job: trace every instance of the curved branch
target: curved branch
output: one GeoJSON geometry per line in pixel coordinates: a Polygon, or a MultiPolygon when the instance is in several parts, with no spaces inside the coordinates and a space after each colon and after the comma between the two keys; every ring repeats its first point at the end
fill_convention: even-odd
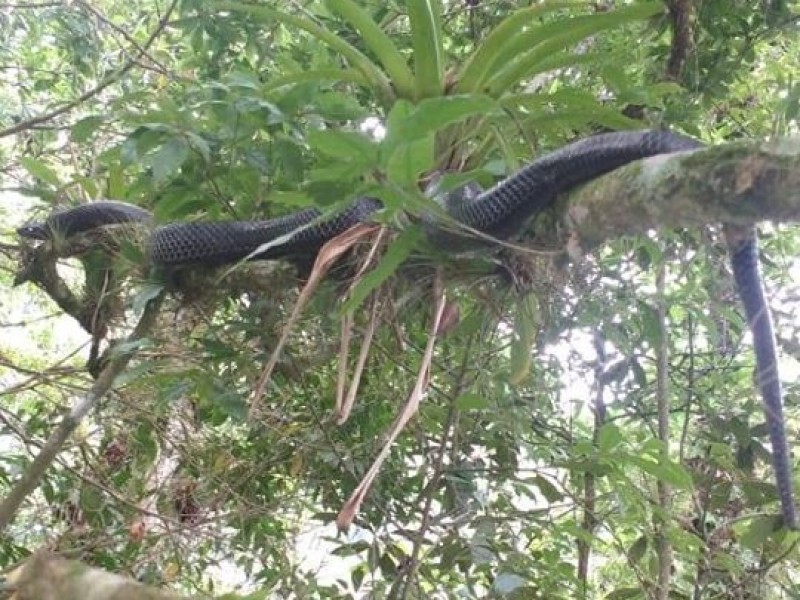
{"type": "Polygon", "coordinates": [[[654,157],[629,165],[600,178],[568,195],[560,206],[571,238],[567,249],[572,256],[587,251],[609,240],[661,228],[691,227],[713,223],[748,225],[761,221],[800,222],[800,138],[780,138],[769,142],[753,140],[705,148],[697,151],[654,157]]]}

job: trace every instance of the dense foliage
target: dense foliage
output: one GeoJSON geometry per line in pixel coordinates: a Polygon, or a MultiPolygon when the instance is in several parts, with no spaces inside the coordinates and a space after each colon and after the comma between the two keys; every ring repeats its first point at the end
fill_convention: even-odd
{"type": "MultiPolygon", "coordinates": [[[[350,270],[321,284],[287,331],[300,291],[292,266],[273,263],[197,277],[164,302],[156,326],[132,347],[112,346],[104,355],[136,350],[133,360],[63,448],[0,542],[2,564],[11,564],[42,544],[107,569],[192,592],[237,586],[282,598],[656,598],[790,598],[800,596],[796,536],[776,528],[776,500],[760,404],[753,390],[752,360],[717,227],[620,240],[571,267],[553,259],[561,247],[553,220],[545,214],[529,235],[537,252],[499,274],[492,255],[455,261],[421,250],[413,226],[394,238],[378,266],[349,289],[350,270]],[[428,341],[435,286],[432,265],[443,265],[454,325],[437,341],[425,400],[386,461],[348,535],[335,536],[331,523],[384,444],[386,431],[414,387],[428,341]],[[351,416],[340,426],[330,418],[343,365],[353,375],[362,342],[370,348],[351,416]],[[290,335],[254,412],[253,393],[283,331],[290,335]],[[658,407],[669,411],[670,434],[659,440],[658,407]],[[372,345],[364,341],[377,314],[372,345]]],[[[796,2],[704,0],[578,2],[309,0],[305,1],[76,1],[0,4],[0,146],[3,192],[0,212],[9,226],[62,205],[109,197],[152,208],[158,221],[272,217],[310,204],[332,210],[367,192],[383,198],[385,223],[396,224],[431,207],[419,190],[438,169],[444,190],[470,179],[487,185],[536,155],[594,131],[664,125],[713,142],[794,133],[800,102],[796,2]]],[[[11,229],[2,237],[0,373],[0,497],[9,493],[65,411],[95,383],[86,368],[91,338],[32,285],[12,287],[21,251],[11,229]]],[[[139,268],[144,256],[135,244],[123,244],[112,286],[87,274],[106,256],[65,261],[61,272],[108,322],[108,339],[123,340],[161,284],[139,268]]],[[[796,430],[797,402],[797,234],[787,227],[767,227],[762,235],[765,273],[775,308],[787,383],[789,428],[796,430]]]]}

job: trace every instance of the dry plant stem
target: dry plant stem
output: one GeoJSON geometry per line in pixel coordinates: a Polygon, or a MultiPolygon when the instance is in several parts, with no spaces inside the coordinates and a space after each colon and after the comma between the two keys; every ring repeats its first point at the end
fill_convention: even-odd
{"type": "Polygon", "coordinates": [[[423,395],[428,385],[430,371],[436,339],[436,332],[439,328],[446,301],[446,297],[441,284],[441,273],[437,273],[437,281],[434,287],[436,299],[427,343],[414,387],[401,411],[390,429],[385,443],[372,465],[340,511],[336,520],[337,528],[341,531],[347,531],[367,493],[389,453],[393,443],[410,419],[417,411],[423,395]]]}
{"type": "Polygon", "coordinates": [[[262,407],[265,390],[283,349],[295,324],[314,291],[330,268],[336,261],[340,257],[356,243],[372,234],[378,226],[366,224],[359,224],[346,231],[325,243],[317,255],[312,271],[281,333],[280,337],[251,394],[249,419],[258,419],[262,407]]]}
{"type": "Polygon", "coordinates": [[[377,329],[380,303],[375,295],[373,295],[371,301],[372,306],[370,314],[370,319],[365,332],[361,341],[361,346],[359,354],[347,395],[336,416],[336,424],[339,425],[344,423],[347,419],[354,405],[363,371],[366,364],[374,335],[377,329]]]}
{"type": "Polygon", "coordinates": [[[15,134],[51,120],[70,111],[87,100],[95,96],[120,79],[137,64],[139,57],[146,56],[149,48],[165,28],[173,11],[178,4],[178,0],[173,0],[160,20],[156,28],[143,46],[132,53],[133,57],[114,73],[102,81],[98,85],[82,94],[74,100],[57,109],[22,122],[0,131],[0,138],[6,137],[15,134]]]}
{"type": "MultiPolygon", "coordinates": [[[[40,452],[0,505],[0,532],[4,531],[27,496],[37,488],[46,471],[52,464],[68,438],[75,430],[83,418],[111,388],[116,377],[125,369],[136,352],[132,351],[120,354],[112,359],[102,371],[90,389],[62,420],[42,447],[40,452]]],[[[128,343],[142,339],[150,330],[156,321],[164,297],[163,292],[148,303],[140,320],[126,341],[128,343]]]]}
{"type": "MultiPolygon", "coordinates": [[[[668,396],[669,358],[669,341],[667,325],[666,286],[666,264],[662,260],[656,275],[657,309],[658,325],[661,335],[661,341],[656,350],[656,399],[658,414],[658,437],[662,445],[662,461],[669,461],[669,400],[668,396]]],[[[671,543],[667,534],[668,523],[666,521],[667,515],[671,514],[671,488],[666,482],[659,480],[657,484],[659,514],[654,518],[655,526],[655,544],[658,561],[658,580],[655,597],[658,600],[668,600],[670,593],[670,585],[673,559],[671,543]]]]}
{"type": "MultiPolygon", "coordinates": [[[[364,366],[369,355],[371,344],[377,325],[377,301],[373,295],[371,318],[363,340],[355,372],[346,397],[345,396],[345,388],[347,384],[347,367],[350,343],[352,337],[353,319],[352,310],[343,316],[340,344],[339,366],[337,376],[336,402],[334,412],[336,424],[341,425],[347,420],[354,404],[364,366]]],[[[348,296],[362,276],[375,261],[378,249],[382,246],[382,242],[387,233],[386,229],[381,228],[378,233],[366,259],[362,261],[347,292],[348,296]]]]}
{"type": "Polygon", "coordinates": [[[352,337],[353,321],[353,312],[348,312],[341,318],[340,347],[338,361],[336,397],[334,412],[337,423],[342,424],[346,419],[346,415],[343,419],[345,400],[345,389],[347,385],[347,371],[350,343],[352,337]]]}

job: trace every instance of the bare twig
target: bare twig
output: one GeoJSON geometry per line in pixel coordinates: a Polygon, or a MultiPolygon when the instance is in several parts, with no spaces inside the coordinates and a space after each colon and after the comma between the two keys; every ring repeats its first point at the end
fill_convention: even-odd
{"type": "MultiPolygon", "coordinates": [[[[598,525],[598,519],[596,513],[597,492],[595,474],[588,469],[584,474],[583,488],[583,504],[582,537],[578,537],[576,542],[578,556],[577,565],[577,577],[582,589],[583,598],[588,597],[588,581],[589,565],[592,547],[591,540],[598,525]]],[[[592,403],[593,421],[593,444],[597,445],[600,430],[607,420],[607,415],[604,394],[610,366],[605,349],[605,338],[598,333],[593,340],[596,354],[595,376],[596,388],[592,403]]]]}
{"type": "Polygon", "coordinates": [[[457,379],[453,388],[447,418],[440,437],[438,452],[432,468],[430,479],[421,493],[424,503],[421,514],[421,523],[413,542],[413,547],[410,555],[409,566],[405,574],[402,591],[399,597],[406,598],[409,590],[409,585],[417,572],[426,533],[431,525],[431,517],[436,493],[447,470],[445,459],[448,455],[448,446],[455,447],[453,440],[458,419],[459,412],[456,407],[456,402],[466,387],[466,376],[473,356],[471,352],[474,338],[470,337],[465,348],[457,379]]]}
{"type": "Polygon", "coordinates": [[[168,69],[164,66],[151,55],[146,48],[142,47],[124,28],[112,22],[101,12],[90,3],[79,0],[75,0],[74,5],[82,8],[88,12],[92,13],[96,18],[123,37],[137,52],[137,56],[132,57],[132,61],[141,66],[138,59],[144,56],[149,62],[158,67],[158,71],[165,74],[168,73],[168,69]]]}

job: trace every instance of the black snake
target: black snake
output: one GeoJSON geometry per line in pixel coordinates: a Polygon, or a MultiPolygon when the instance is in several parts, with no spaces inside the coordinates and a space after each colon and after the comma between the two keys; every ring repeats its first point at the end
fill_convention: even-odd
{"type": "MultiPolygon", "coordinates": [[[[442,202],[445,212],[457,224],[485,235],[502,239],[519,232],[530,217],[551,205],[557,195],[633,161],[652,156],[700,148],[700,142],[671,132],[646,130],[600,134],[573,143],[538,159],[485,192],[453,194],[442,202]]],[[[383,206],[378,199],[362,197],[331,217],[323,218],[317,209],[308,209],[280,218],[262,221],[172,223],[154,229],[148,241],[149,260],[156,266],[171,268],[193,265],[216,266],[245,259],[270,259],[314,256],[324,243],[358,223],[366,221],[383,206]],[[270,246],[253,257],[253,251],[271,242],[270,246]]],[[[738,291],[753,335],[759,384],[773,452],[773,464],[785,527],[798,528],[793,496],[792,475],[784,423],[780,382],[777,373],[776,343],[759,271],[755,231],[735,239],[729,235],[730,258],[738,291]]],[[[96,202],[50,214],[44,222],[32,223],[17,230],[20,235],[32,239],[46,240],[56,235],[65,237],[107,224],[151,220],[150,212],[135,206],[118,202],[96,202]]],[[[447,250],[454,243],[454,232],[429,215],[421,218],[429,241],[447,250]]]]}

